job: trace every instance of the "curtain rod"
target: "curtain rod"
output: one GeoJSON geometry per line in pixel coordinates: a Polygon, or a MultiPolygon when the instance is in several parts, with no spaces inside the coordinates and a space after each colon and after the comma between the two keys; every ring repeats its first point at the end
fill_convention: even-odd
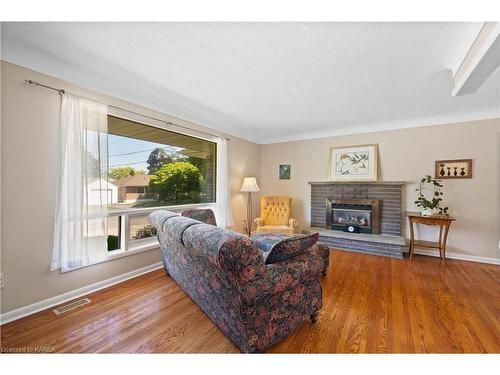
{"type": "MultiPolygon", "coordinates": [[[[202,131],[193,129],[185,126],[180,125],[167,121],[163,120],[150,116],[139,113],[123,108],[112,105],[107,105],[110,107],[128,112],[137,115],[151,119],[157,121],[164,123],[170,126],[171,125],[177,126],[185,129],[193,131],[213,137],[217,135],[202,131]]],[[[38,82],[31,80],[25,80],[25,83],[55,91],[57,91],[60,95],[64,95],[66,92],[66,90],[57,88],[42,84],[38,82]]],[[[231,141],[231,139],[223,136],[227,141],[231,141]]]]}

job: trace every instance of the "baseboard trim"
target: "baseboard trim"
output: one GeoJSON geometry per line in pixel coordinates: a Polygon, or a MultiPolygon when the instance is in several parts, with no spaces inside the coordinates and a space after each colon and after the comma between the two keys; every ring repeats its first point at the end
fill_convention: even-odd
{"type": "MultiPolygon", "coordinates": [[[[446,253],[446,259],[452,259],[468,261],[483,263],[491,264],[500,265],[500,258],[494,258],[477,256],[455,253],[446,253]]],[[[418,249],[414,249],[414,254],[430,256],[439,257],[439,250],[418,249]]]]}
{"type": "Polygon", "coordinates": [[[83,296],[122,282],[163,267],[163,262],[158,262],[108,279],[106,279],[53,297],[10,311],[0,315],[0,324],[4,324],[21,318],[66,302],[83,296]]]}

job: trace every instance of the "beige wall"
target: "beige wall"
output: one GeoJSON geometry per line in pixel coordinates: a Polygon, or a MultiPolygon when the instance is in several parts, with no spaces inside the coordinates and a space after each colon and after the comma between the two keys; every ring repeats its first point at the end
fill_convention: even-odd
{"type": "MultiPolygon", "coordinates": [[[[261,195],[283,194],[293,196],[293,213],[302,227],[308,226],[310,221],[310,190],[309,181],[327,180],[329,147],[336,146],[377,143],[379,147],[379,179],[387,181],[408,181],[405,199],[406,209],[417,210],[415,205],[417,181],[426,174],[434,175],[434,161],[441,159],[454,159],[473,158],[473,178],[461,180],[444,180],[444,203],[450,207],[450,213],[458,219],[452,226],[449,238],[449,252],[500,259],[498,247],[500,225],[499,220],[500,147],[500,119],[371,133],[265,145],[261,146],[261,195]],[[280,163],[288,163],[292,165],[290,181],[278,180],[278,167],[280,163]]],[[[431,239],[435,232],[429,228],[418,233],[422,238],[431,239]]]]}
{"type": "MultiPolygon", "coordinates": [[[[243,193],[239,192],[244,177],[256,177],[258,182],[260,182],[260,146],[232,137],[228,147],[230,158],[230,168],[231,204],[234,224],[232,229],[239,232],[244,232],[243,227],[243,222],[246,217],[246,205],[247,193],[243,193]]],[[[259,209],[259,199],[260,195],[257,193],[252,193],[252,207],[255,218],[259,209]]],[[[252,223],[254,230],[255,225],[252,223]]]]}
{"type": "MultiPolygon", "coordinates": [[[[2,200],[1,269],[5,278],[5,285],[1,292],[1,311],[5,312],[158,262],[160,258],[158,249],[137,254],[66,273],[50,272],[57,164],[58,123],[60,107],[60,99],[57,93],[40,88],[30,87],[24,83],[24,79],[33,79],[55,87],[63,87],[74,93],[93,98],[99,101],[201,130],[209,130],[117,99],[91,92],[54,78],[7,63],[2,62],[1,81],[2,98],[1,127],[2,135],[1,154],[2,200]]],[[[236,230],[241,228],[245,210],[244,196],[239,191],[243,177],[249,175],[259,176],[260,160],[259,145],[233,137],[229,147],[233,212],[236,230]]]]}
{"type": "MultiPolygon", "coordinates": [[[[497,132],[497,172],[498,170],[497,177],[497,195],[500,195],[500,142],[500,132],[497,132]]],[[[500,198],[499,196],[497,203],[497,228],[498,246],[499,252],[500,250],[500,198]]]]}

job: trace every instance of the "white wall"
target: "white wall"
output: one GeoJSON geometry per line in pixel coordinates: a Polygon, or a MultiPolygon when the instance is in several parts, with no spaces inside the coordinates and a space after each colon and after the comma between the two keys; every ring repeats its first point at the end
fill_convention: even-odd
{"type": "MultiPolygon", "coordinates": [[[[404,200],[407,210],[417,210],[415,205],[417,181],[426,174],[434,175],[434,160],[473,158],[473,178],[460,180],[444,180],[444,203],[449,206],[451,215],[457,218],[450,231],[448,252],[499,259],[498,243],[499,237],[499,211],[500,161],[499,150],[500,119],[489,120],[371,133],[265,145],[261,146],[261,195],[288,195],[294,197],[293,213],[302,228],[310,224],[310,190],[309,181],[328,180],[328,154],[330,146],[342,146],[377,143],[379,147],[379,179],[383,181],[407,181],[404,200]],[[278,180],[278,165],[291,163],[291,180],[278,180]]],[[[436,235],[435,229],[420,228],[418,233],[422,238],[431,239],[436,235]]]]}
{"type": "MultiPolygon", "coordinates": [[[[1,311],[6,312],[155,263],[160,261],[159,249],[155,249],[66,273],[50,272],[56,181],[58,129],[60,98],[56,92],[27,85],[23,80],[32,79],[56,87],[63,87],[74,93],[86,96],[99,101],[203,131],[208,129],[107,96],[92,92],[63,81],[2,61],[1,68],[1,89],[2,93],[1,110],[2,131],[1,148],[2,207],[1,214],[1,269],[5,278],[5,285],[1,292],[1,311]]],[[[232,194],[232,205],[236,230],[240,230],[245,213],[244,195],[238,192],[244,176],[253,175],[259,177],[260,159],[259,145],[229,135],[232,140],[229,144],[229,153],[232,194]]]]}

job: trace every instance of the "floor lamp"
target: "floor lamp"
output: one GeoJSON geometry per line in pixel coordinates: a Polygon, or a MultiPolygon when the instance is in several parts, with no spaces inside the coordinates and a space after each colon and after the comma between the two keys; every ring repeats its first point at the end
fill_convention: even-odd
{"type": "Polygon", "coordinates": [[[252,221],[252,202],[251,193],[260,191],[260,190],[255,177],[245,177],[242,185],[240,191],[248,193],[247,198],[246,226],[246,233],[249,237],[251,233],[252,221]]]}

